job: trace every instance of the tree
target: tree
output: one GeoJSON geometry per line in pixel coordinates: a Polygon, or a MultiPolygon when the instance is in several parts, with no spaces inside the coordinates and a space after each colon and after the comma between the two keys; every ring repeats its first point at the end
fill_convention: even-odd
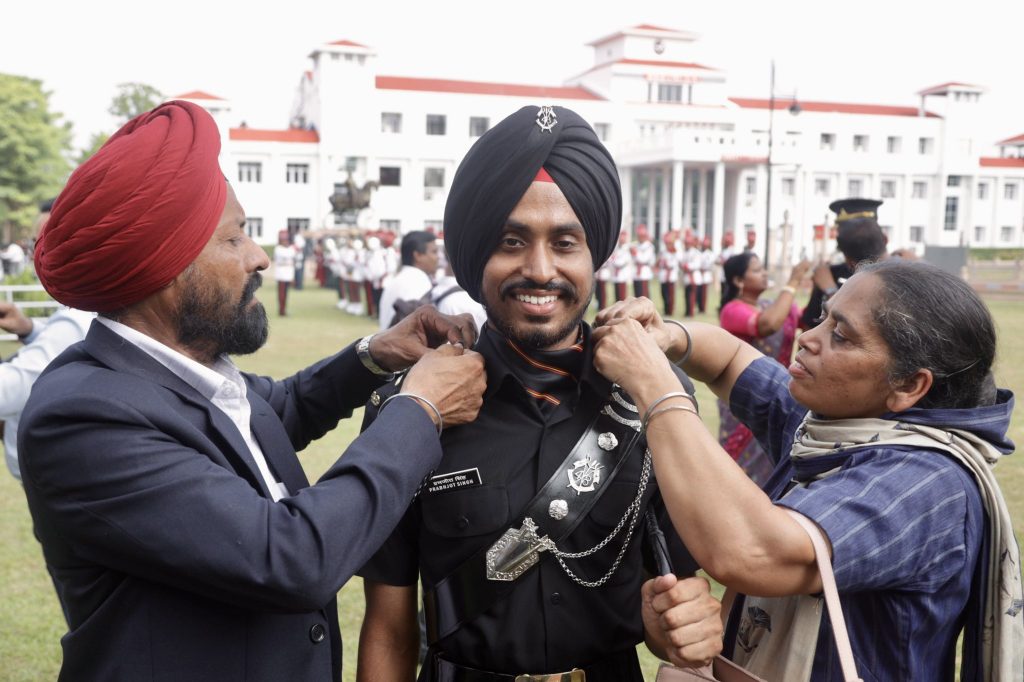
{"type": "Polygon", "coordinates": [[[0,73],[0,227],[5,241],[28,236],[34,225],[40,202],[55,195],[63,185],[70,166],[65,155],[70,151],[71,123],[61,121],[62,115],[50,110],[49,93],[43,90],[41,81],[25,77],[0,73]]]}
{"type": "Polygon", "coordinates": [[[143,83],[128,82],[119,84],[117,92],[107,111],[118,120],[118,126],[122,125],[138,115],[151,109],[163,102],[165,98],[161,92],[152,86],[143,83]]]}

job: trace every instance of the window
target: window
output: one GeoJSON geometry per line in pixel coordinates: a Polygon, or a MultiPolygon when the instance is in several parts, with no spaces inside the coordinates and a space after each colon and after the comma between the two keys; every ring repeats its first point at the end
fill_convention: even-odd
{"type": "Polygon", "coordinates": [[[917,243],[921,243],[923,240],[923,233],[924,229],[923,226],[910,226],[909,234],[911,242],[917,243]]]}
{"type": "Polygon", "coordinates": [[[984,241],[985,237],[985,232],[986,230],[984,226],[975,226],[974,231],[974,242],[980,242],[984,241]]]}
{"type": "Polygon", "coordinates": [[[446,115],[428,114],[426,118],[426,135],[446,135],[446,115]]]}
{"type": "Polygon", "coordinates": [[[868,151],[868,136],[863,134],[853,135],[853,150],[856,152],[864,152],[868,151]]]}
{"type": "Polygon", "coordinates": [[[920,181],[915,181],[912,186],[912,198],[916,198],[921,199],[927,197],[927,183],[920,181]]]}
{"type": "Polygon", "coordinates": [[[756,194],[756,187],[757,183],[755,177],[746,177],[745,187],[746,195],[748,196],[752,196],[756,194]]]}
{"type": "Polygon", "coordinates": [[[934,142],[933,138],[927,137],[920,137],[918,140],[918,153],[924,155],[929,155],[933,153],[934,146],[934,142]]]}
{"type": "Polygon", "coordinates": [[[815,194],[818,196],[828,197],[830,193],[830,181],[826,178],[815,179],[815,194]]]}
{"type": "Polygon", "coordinates": [[[958,175],[949,175],[947,178],[947,187],[959,187],[961,183],[961,177],[958,175]]]}
{"type": "Polygon", "coordinates": [[[286,183],[308,184],[309,166],[308,164],[294,164],[290,163],[286,165],[286,183]]]}
{"type": "Polygon", "coordinates": [[[245,227],[247,235],[251,238],[256,239],[261,238],[263,234],[263,219],[260,217],[255,217],[247,216],[245,222],[245,227]]]}
{"type": "Polygon", "coordinates": [[[848,193],[850,197],[858,197],[862,196],[863,192],[863,184],[862,180],[858,179],[850,179],[848,182],[848,193]]]}
{"type": "Polygon", "coordinates": [[[595,132],[600,140],[604,142],[608,141],[610,130],[610,124],[606,123],[595,123],[594,126],[595,132]]]}
{"type": "Polygon", "coordinates": [[[379,170],[379,184],[382,186],[401,186],[401,167],[391,167],[381,166],[379,170]]]}
{"type": "Polygon", "coordinates": [[[430,200],[438,196],[443,192],[444,182],[444,168],[430,167],[424,169],[424,200],[430,200]]]}
{"type": "Polygon", "coordinates": [[[238,179],[240,183],[261,183],[261,172],[262,164],[259,162],[239,162],[238,167],[238,179]]]}
{"type": "Polygon", "coordinates": [[[822,133],[820,136],[820,149],[830,151],[834,150],[835,146],[835,134],[827,133],[822,133]]]}
{"type": "Polygon", "coordinates": [[[1004,199],[1009,200],[1015,200],[1017,197],[1017,183],[1008,183],[1004,185],[1004,199]]]}
{"type": "Polygon", "coordinates": [[[795,193],[795,180],[792,178],[783,178],[781,182],[781,186],[782,194],[788,196],[793,196],[795,193]]]}
{"type": "Polygon", "coordinates": [[[988,198],[988,194],[989,186],[987,182],[980,182],[977,186],[977,198],[980,200],[985,200],[988,198]]]}
{"type": "Polygon", "coordinates": [[[954,231],[957,229],[958,205],[958,197],[947,197],[945,203],[944,230],[949,231],[954,231]]]}
{"type": "Polygon", "coordinates": [[[880,194],[882,198],[894,198],[896,193],[896,182],[893,180],[882,180],[880,184],[880,194]]]}
{"type": "Polygon", "coordinates": [[[379,222],[379,226],[381,230],[390,231],[396,233],[400,231],[400,227],[401,221],[396,219],[381,219],[379,222]]]}
{"type": "Polygon", "coordinates": [[[444,187],[444,168],[429,167],[424,169],[424,187],[444,187]]]}
{"type": "Polygon", "coordinates": [[[1012,242],[1014,229],[1013,226],[1002,226],[1000,230],[1000,238],[1002,242],[1007,243],[1012,242]]]}
{"type": "Polygon", "coordinates": [[[887,139],[887,152],[891,154],[896,154],[900,152],[901,148],[901,138],[896,136],[888,136],[887,139]]]}
{"type": "Polygon", "coordinates": [[[489,129],[489,118],[485,117],[469,117],[469,137],[478,137],[484,134],[489,129]]]}
{"type": "Polygon", "coordinates": [[[657,101],[662,102],[682,102],[682,84],[658,84],[658,94],[657,101]]]}
{"type": "Polygon", "coordinates": [[[402,114],[397,112],[381,112],[381,133],[397,134],[402,132],[402,114]]]}
{"type": "Polygon", "coordinates": [[[290,234],[302,233],[309,230],[310,223],[310,219],[306,218],[287,218],[287,229],[290,234]]]}

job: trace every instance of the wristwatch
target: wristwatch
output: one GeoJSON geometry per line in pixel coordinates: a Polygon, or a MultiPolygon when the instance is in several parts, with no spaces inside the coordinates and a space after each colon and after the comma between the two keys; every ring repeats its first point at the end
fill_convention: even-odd
{"type": "Polygon", "coordinates": [[[395,376],[395,372],[390,372],[380,367],[373,359],[369,351],[370,342],[374,335],[372,334],[364,337],[359,340],[356,345],[356,352],[359,359],[366,368],[375,375],[382,377],[389,381],[395,376]]]}

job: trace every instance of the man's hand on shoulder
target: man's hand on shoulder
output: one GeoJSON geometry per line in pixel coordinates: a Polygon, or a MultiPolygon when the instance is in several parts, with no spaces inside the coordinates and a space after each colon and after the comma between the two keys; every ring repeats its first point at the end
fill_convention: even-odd
{"type": "Polygon", "coordinates": [[[0,301],[0,328],[8,332],[16,334],[20,337],[24,337],[30,334],[33,329],[33,322],[21,312],[17,305],[11,302],[0,301]]]}
{"type": "MultiPolygon", "coordinates": [[[[431,401],[438,410],[446,427],[468,423],[475,419],[483,401],[483,393],[486,387],[486,375],[483,356],[473,350],[466,350],[459,344],[446,344],[436,349],[426,352],[412,368],[402,384],[401,392],[421,397],[431,401]]],[[[436,415],[425,407],[436,424],[436,415]]]]}
{"type": "Polygon", "coordinates": [[[380,332],[374,335],[370,343],[369,352],[377,364],[388,371],[401,371],[413,365],[428,351],[448,343],[459,344],[468,349],[474,346],[477,336],[476,326],[471,315],[467,313],[453,316],[442,314],[433,305],[423,305],[392,328],[380,332]]]}
{"type": "Polygon", "coordinates": [[[709,583],[704,578],[694,577],[679,579],[670,574],[648,580],[642,587],[642,614],[648,647],[657,655],[680,667],[701,667],[709,664],[722,650],[723,628],[721,618],[721,605],[710,593],[709,583]]]}

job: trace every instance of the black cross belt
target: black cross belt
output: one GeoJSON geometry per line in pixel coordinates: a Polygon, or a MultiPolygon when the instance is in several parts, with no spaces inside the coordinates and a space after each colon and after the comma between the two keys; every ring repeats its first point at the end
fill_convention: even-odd
{"type": "Polygon", "coordinates": [[[608,403],[601,409],[599,400],[578,408],[598,411],[596,417],[546,483],[516,518],[524,525],[511,527],[497,540],[480,549],[432,588],[424,591],[423,601],[426,614],[428,641],[433,644],[453,633],[465,623],[470,622],[515,589],[515,580],[537,563],[537,548],[515,540],[532,532],[546,543],[558,543],[568,536],[586,516],[628,459],[640,437],[635,413],[624,417],[625,410],[608,403]],[[487,570],[494,558],[492,550],[514,564],[511,571],[487,570]],[[525,554],[519,562],[514,561],[516,546],[532,550],[532,562],[525,554]],[[587,487],[594,472],[599,472],[600,480],[588,491],[579,490],[587,487]],[[631,420],[634,425],[623,423],[631,420]]]}

